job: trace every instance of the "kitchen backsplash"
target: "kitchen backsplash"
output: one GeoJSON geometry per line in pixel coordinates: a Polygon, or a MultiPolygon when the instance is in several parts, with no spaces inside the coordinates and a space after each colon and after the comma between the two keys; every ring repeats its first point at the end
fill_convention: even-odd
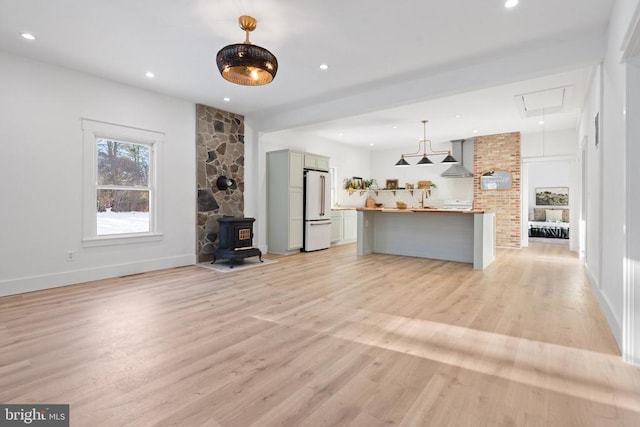
{"type": "Polygon", "coordinates": [[[469,178],[444,178],[436,183],[438,187],[432,193],[432,198],[442,200],[473,200],[473,177],[469,178]]]}

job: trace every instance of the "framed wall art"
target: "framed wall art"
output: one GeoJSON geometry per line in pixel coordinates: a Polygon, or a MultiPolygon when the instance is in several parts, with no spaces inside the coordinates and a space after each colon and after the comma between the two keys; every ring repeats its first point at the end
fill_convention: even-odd
{"type": "Polygon", "coordinates": [[[535,200],[537,206],[558,206],[569,207],[569,187],[539,187],[535,189],[535,200]]]}
{"type": "Polygon", "coordinates": [[[398,187],[398,179],[387,179],[386,182],[385,188],[388,189],[397,189],[398,187]]]}

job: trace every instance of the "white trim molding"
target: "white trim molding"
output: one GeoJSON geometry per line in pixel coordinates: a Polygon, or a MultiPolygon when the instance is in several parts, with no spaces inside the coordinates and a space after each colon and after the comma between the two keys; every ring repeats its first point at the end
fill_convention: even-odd
{"type": "Polygon", "coordinates": [[[638,60],[640,60],[640,2],[636,7],[636,8],[630,21],[629,27],[624,37],[621,48],[622,54],[621,62],[623,63],[629,61],[638,64],[638,60]]]}
{"type": "Polygon", "coordinates": [[[585,264],[586,273],[593,292],[603,313],[619,347],[621,347],[622,337],[622,331],[620,319],[616,315],[609,301],[603,293],[602,293],[600,284],[589,268],[587,264],[585,264]]]}
{"type": "MultiPolygon", "coordinates": [[[[637,142],[640,137],[640,124],[637,120],[629,120],[630,116],[636,118],[640,112],[640,66],[630,62],[626,64],[625,136],[625,152],[623,153],[625,173],[625,181],[621,184],[625,186],[625,214],[624,229],[625,247],[623,271],[623,299],[622,340],[621,345],[625,361],[640,365],[640,301],[640,190],[637,184],[640,179],[640,171],[636,165],[640,157],[640,148],[637,142]]],[[[635,33],[640,37],[640,29],[635,33]]]]}
{"type": "Polygon", "coordinates": [[[625,281],[624,286],[622,340],[623,358],[628,362],[640,365],[640,353],[637,348],[640,342],[636,340],[636,336],[637,324],[640,319],[636,315],[640,307],[638,300],[640,297],[640,293],[636,292],[636,288],[640,282],[635,278],[640,278],[640,264],[640,260],[635,260],[625,257],[624,274],[625,281]]]}
{"type": "Polygon", "coordinates": [[[194,265],[196,260],[195,254],[184,254],[169,257],[150,259],[135,262],[107,265],[97,267],[50,274],[40,275],[0,281],[0,297],[78,284],[109,278],[117,277],[170,268],[194,265]]]}
{"type": "Polygon", "coordinates": [[[88,247],[159,241],[163,238],[163,188],[162,181],[163,145],[165,134],[161,132],[95,120],[82,118],[81,122],[83,134],[83,235],[83,246],[88,247]],[[115,139],[128,142],[148,145],[151,151],[150,174],[149,173],[151,198],[149,207],[150,213],[150,232],[142,233],[102,236],[97,234],[95,197],[97,177],[96,138],[115,139]]]}

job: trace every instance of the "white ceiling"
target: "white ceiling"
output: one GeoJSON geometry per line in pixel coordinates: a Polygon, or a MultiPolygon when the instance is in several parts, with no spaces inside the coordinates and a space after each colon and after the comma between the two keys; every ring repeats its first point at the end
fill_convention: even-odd
{"type": "MultiPolygon", "coordinates": [[[[356,95],[396,84],[399,80],[422,78],[455,68],[476,67],[489,59],[533,49],[538,49],[605,33],[613,0],[521,0],[517,8],[505,9],[502,0],[449,0],[444,2],[369,0],[260,0],[55,0],[0,0],[0,50],[63,66],[122,83],[243,114],[265,117],[271,111],[285,113],[310,104],[356,95]],[[253,43],[270,49],[279,59],[279,71],[273,83],[262,87],[241,87],[222,80],[215,65],[215,54],[223,45],[241,42],[245,38],[236,21],[241,14],[253,15],[259,22],[251,37],[253,43]],[[38,39],[30,43],[18,36],[22,32],[32,32],[38,39]],[[157,78],[146,79],[144,72],[153,71],[157,78]],[[329,63],[329,71],[320,71],[319,64],[329,63]]],[[[534,132],[538,119],[519,117],[513,95],[567,85],[573,87],[567,110],[546,119],[548,129],[574,127],[594,61],[564,64],[556,60],[545,74],[542,67],[526,80],[497,86],[420,102],[376,102],[369,105],[364,101],[348,111],[352,117],[313,125],[304,129],[337,141],[381,147],[402,139],[418,140],[422,134],[421,119],[429,119],[428,137],[435,141],[469,136],[475,128],[482,134],[516,130],[534,132]],[[379,111],[397,105],[395,110],[379,111]]],[[[308,119],[300,124],[315,122],[308,119]]]]}
{"type": "Polygon", "coordinates": [[[482,135],[519,131],[524,134],[570,129],[575,129],[592,73],[591,67],[585,67],[573,71],[522,81],[435,99],[403,106],[302,127],[296,130],[302,133],[307,133],[330,140],[369,148],[375,150],[417,144],[423,137],[423,129],[422,120],[428,120],[426,135],[433,143],[482,135]],[[551,114],[542,113],[524,118],[520,113],[515,95],[570,85],[566,92],[562,110],[551,114]]]}

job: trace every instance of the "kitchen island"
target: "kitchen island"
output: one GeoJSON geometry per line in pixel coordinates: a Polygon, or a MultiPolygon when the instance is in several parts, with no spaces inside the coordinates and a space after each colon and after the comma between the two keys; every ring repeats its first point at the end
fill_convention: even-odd
{"type": "Polygon", "coordinates": [[[446,260],[473,264],[473,269],[484,269],[495,260],[495,214],[477,210],[413,209],[359,208],[357,222],[357,255],[379,253],[446,260]]]}

